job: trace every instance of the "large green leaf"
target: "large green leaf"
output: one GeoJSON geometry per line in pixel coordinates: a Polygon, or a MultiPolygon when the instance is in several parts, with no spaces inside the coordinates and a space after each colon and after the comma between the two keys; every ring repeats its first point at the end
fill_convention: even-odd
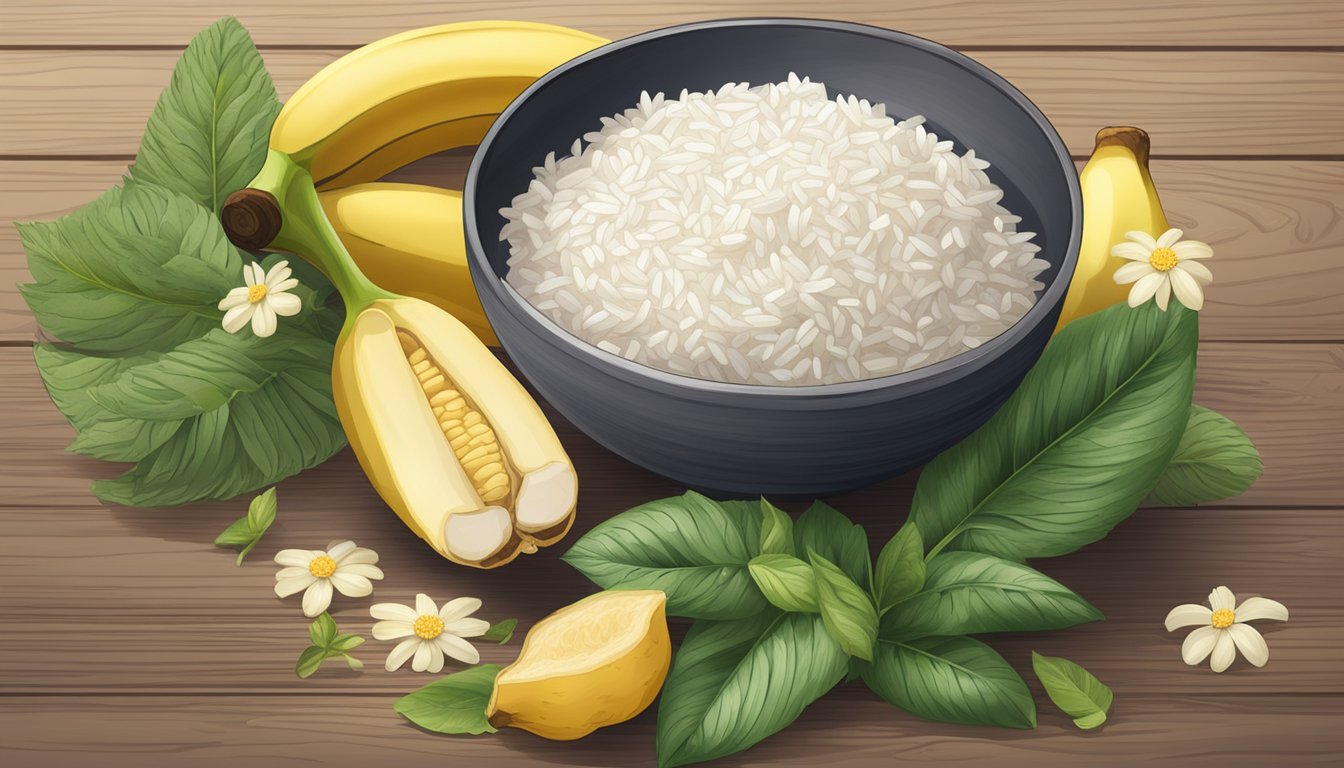
{"type": "Polygon", "coordinates": [[[936,721],[1030,729],[1036,726],[1035,705],[1027,685],[1005,660],[987,645],[970,637],[940,637],[898,642],[879,641],[874,662],[862,675],[870,688],[885,700],[917,716],[936,721]]]}
{"type": "Polygon", "coordinates": [[[945,636],[994,632],[1051,630],[1102,619],[1102,614],[1088,602],[1058,582],[1025,565],[984,554],[969,552],[947,552],[930,560],[923,590],[894,604],[881,620],[881,638],[892,640],[903,640],[928,636],[945,636]]]}
{"type": "Polygon", "coordinates": [[[214,215],[228,194],[246,186],[263,165],[268,136],[280,106],[272,81],[246,29],[232,17],[219,20],[196,35],[178,61],[168,88],[162,93],[150,117],[129,177],[137,181],[153,183],[189,196],[214,215]]]}
{"type": "Polygon", "coordinates": [[[1175,453],[1152,492],[1151,501],[1169,506],[1186,506],[1233,497],[1247,490],[1263,472],[1263,462],[1253,443],[1235,423],[1213,410],[1192,404],[1186,426],[1175,453]]]}
{"type": "Polygon", "coordinates": [[[871,580],[871,559],[868,549],[868,540],[864,529],[833,508],[821,501],[815,501],[798,519],[794,525],[793,533],[797,554],[805,556],[809,549],[840,567],[851,579],[865,589],[869,588],[871,580]]]}
{"type": "Polygon", "coordinates": [[[497,732],[485,715],[496,678],[501,670],[498,665],[482,664],[440,678],[397,700],[394,707],[397,712],[422,728],[439,733],[476,735],[497,732]]]}
{"type": "Polygon", "coordinates": [[[761,516],[759,504],[746,502],[717,502],[689,490],[685,495],[644,503],[597,525],[572,546],[562,558],[603,589],[657,589],[667,594],[667,614],[692,618],[726,619],[750,616],[769,607],[746,566],[759,553],[761,516]]]}
{"type": "Polygon", "coordinates": [[[1193,384],[1198,330],[1197,314],[1176,305],[1164,312],[1151,303],[1133,309],[1122,303],[1069,324],[1053,340],[1006,404],[980,429],[930,462],[919,478],[911,513],[932,555],[945,549],[978,551],[1016,560],[1065,554],[1099,539],[1132,512],[1154,486],[1174,453],[1184,427],[1193,384]]]}
{"type": "Polygon", "coordinates": [[[675,658],[662,692],[658,715],[656,747],[659,767],[666,768],[709,760],[745,750],[793,722],[806,707],[837,684],[846,675],[847,657],[826,631],[818,615],[770,612],[738,621],[698,621],[690,629],[675,658]]]}

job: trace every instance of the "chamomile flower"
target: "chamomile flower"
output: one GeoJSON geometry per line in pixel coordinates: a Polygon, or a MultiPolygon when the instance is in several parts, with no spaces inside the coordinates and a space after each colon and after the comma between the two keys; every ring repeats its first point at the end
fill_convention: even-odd
{"type": "Polygon", "coordinates": [[[1181,241],[1182,230],[1171,228],[1156,239],[1145,232],[1133,231],[1126,233],[1126,241],[1111,248],[1111,255],[1130,261],[1114,272],[1114,281],[1119,284],[1133,283],[1127,300],[1131,307],[1137,307],[1155,297],[1158,307],[1165,311],[1172,292],[1184,306],[1196,311],[1202,308],[1204,299],[1201,285],[1212,282],[1213,277],[1209,269],[1198,261],[1213,256],[1212,248],[1205,243],[1191,240],[1181,241]]]}
{"type": "Polygon", "coordinates": [[[221,326],[229,333],[235,333],[243,328],[250,320],[253,332],[257,337],[268,337],[275,333],[278,324],[276,316],[292,316],[298,314],[302,307],[301,299],[288,291],[299,285],[299,281],[291,277],[292,272],[286,260],[278,261],[268,272],[256,263],[245,264],[243,269],[245,285],[231,290],[218,304],[218,309],[225,311],[221,326]]]}
{"type": "Polygon", "coordinates": [[[1219,586],[1209,594],[1209,607],[1196,604],[1183,604],[1171,610],[1165,620],[1166,629],[1170,632],[1182,627],[1199,626],[1186,637],[1182,647],[1182,658],[1187,665],[1198,665],[1206,658],[1210,658],[1212,671],[1219,672],[1226,670],[1235,659],[1238,649],[1253,666],[1262,667],[1269,659],[1269,649],[1262,635],[1245,622],[1260,620],[1288,621],[1288,610],[1279,602],[1261,597],[1250,597],[1238,605],[1234,593],[1225,586],[1219,586]]]}
{"type": "Polygon", "coordinates": [[[431,598],[422,593],[417,595],[414,608],[396,603],[382,603],[371,606],[370,615],[380,620],[372,626],[372,636],[379,640],[400,640],[386,658],[385,669],[395,671],[411,658],[412,671],[441,672],[445,655],[466,664],[477,664],[480,658],[478,650],[463,638],[478,637],[491,627],[487,621],[468,617],[481,607],[481,600],[470,597],[460,597],[449,601],[440,609],[431,598]]]}
{"type": "Polygon", "coordinates": [[[373,550],[356,546],[354,541],[331,542],[326,550],[285,549],[276,554],[274,561],[283,566],[276,574],[275,592],[281,599],[304,590],[302,603],[304,615],[311,618],[318,616],[329,608],[333,595],[333,589],[348,597],[365,597],[373,592],[371,580],[381,580],[384,574],[376,565],[379,555],[373,550]]]}

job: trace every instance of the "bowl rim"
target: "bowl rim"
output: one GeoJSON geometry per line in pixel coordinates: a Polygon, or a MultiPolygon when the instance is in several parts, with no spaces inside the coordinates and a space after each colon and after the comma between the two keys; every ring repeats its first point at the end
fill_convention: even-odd
{"type": "MultiPolygon", "coordinates": [[[[1056,129],[1034,103],[1009,81],[973,58],[928,39],[874,25],[826,19],[783,17],[745,17],[692,22],[655,29],[609,42],[561,64],[533,82],[499,114],[474,152],[463,189],[463,222],[469,262],[494,279],[476,282],[476,291],[489,290],[512,315],[541,327],[548,338],[597,365],[612,367],[625,374],[673,391],[812,398],[870,393],[913,385],[919,390],[955,373],[974,371],[1004,354],[1048,316],[1069,286],[1080,250],[1083,215],[1080,184],[1070,152],[1056,129]],[[1064,255],[1056,275],[1027,313],[997,336],[978,346],[927,366],[883,376],[836,383],[791,386],[714,381],[655,368],[606,351],[578,337],[536,309],[495,272],[486,255],[475,213],[477,184],[483,164],[504,124],[537,92],[571,70],[609,54],[654,40],[707,29],[772,26],[809,28],[874,37],[923,50],[951,62],[998,89],[1026,114],[1047,139],[1064,172],[1073,217],[1064,255]]],[[[508,352],[508,341],[501,336],[500,341],[508,352]]]]}

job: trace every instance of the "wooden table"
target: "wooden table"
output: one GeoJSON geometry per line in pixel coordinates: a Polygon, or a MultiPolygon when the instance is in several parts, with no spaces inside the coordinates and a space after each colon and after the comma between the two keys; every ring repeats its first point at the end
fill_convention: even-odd
{"type": "MultiPolygon", "coordinates": [[[[1004,74],[1043,108],[1081,161],[1101,125],[1139,124],[1154,136],[1153,172],[1174,225],[1214,244],[1216,277],[1203,318],[1196,400],[1236,419],[1261,448],[1267,472],[1248,494],[1208,508],[1142,510],[1102,542],[1040,566],[1093,601],[1109,620],[1066,631],[991,639],[1020,670],[1028,671],[1030,650],[1068,656],[1093,670],[1116,691],[1113,718],[1099,732],[1079,733],[1036,689],[1041,725],[1032,733],[931,724],[900,713],[856,685],[839,687],[780,735],[722,765],[854,766],[992,761],[998,765],[1279,765],[1324,763],[1344,750],[1344,472],[1344,5],[1337,0],[1095,3],[1084,0],[866,0],[664,3],[606,0],[427,3],[410,0],[233,0],[224,4],[251,29],[285,97],[321,66],[361,43],[404,29],[458,19],[507,17],[565,23],[613,38],[691,19],[752,15],[830,16],[910,31],[959,48],[1004,74]],[[1222,676],[1179,662],[1180,637],[1163,631],[1162,617],[1176,603],[1198,601],[1216,584],[1280,599],[1291,608],[1292,622],[1266,629],[1273,660],[1261,670],[1241,662],[1222,676]]],[[[382,553],[387,578],[376,587],[381,600],[479,595],[487,618],[519,617],[521,629],[592,588],[550,551],[489,574],[455,567],[435,557],[383,508],[348,453],[281,485],[279,523],[241,569],[210,541],[245,508],[244,500],[175,509],[142,510],[100,506],[88,493],[89,482],[117,469],[62,451],[72,434],[37,380],[30,349],[37,330],[14,285],[29,278],[11,221],[50,218],[77,207],[116,181],[135,151],[143,123],[183,44],[221,11],[168,0],[74,0],[0,9],[0,507],[0,759],[6,766],[214,766],[439,764],[653,766],[653,712],[574,744],[549,743],[519,731],[473,739],[432,737],[394,714],[392,701],[430,678],[380,670],[385,644],[371,642],[357,653],[370,664],[361,675],[332,667],[303,682],[292,673],[308,625],[294,602],[274,599],[272,551],[347,536],[382,553]]],[[[584,479],[578,533],[628,507],[681,489],[619,460],[558,419],[556,424],[584,479]]],[[[831,501],[883,541],[905,517],[913,482],[910,475],[831,501]]],[[[332,613],[344,629],[368,634],[367,601],[337,599],[332,613]]],[[[464,168],[461,157],[429,160],[401,177],[452,181],[464,168]]],[[[487,662],[511,661],[516,644],[483,649],[487,662]]]]}

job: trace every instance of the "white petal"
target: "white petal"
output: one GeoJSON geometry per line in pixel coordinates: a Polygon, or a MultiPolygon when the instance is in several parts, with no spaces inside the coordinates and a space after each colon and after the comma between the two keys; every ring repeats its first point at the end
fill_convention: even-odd
{"type": "Polygon", "coordinates": [[[1289,617],[1288,609],[1282,604],[1277,601],[1261,597],[1251,597],[1242,602],[1235,610],[1235,619],[1237,623],[1261,620],[1287,621],[1289,617]]]}
{"type": "Polygon", "coordinates": [[[288,597],[313,585],[318,579],[307,572],[307,574],[277,581],[274,588],[276,595],[281,598],[288,597]]]}
{"type": "Polygon", "coordinates": [[[277,327],[276,313],[271,309],[268,302],[263,301],[254,305],[255,311],[252,316],[251,322],[253,333],[260,338],[265,338],[273,335],[277,327]]]}
{"type": "Polygon", "coordinates": [[[1142,231],[1128,231],[1125,235],[1126,239],[1137,244],[1146,250],[1144,258],[1148,258],[1152,251],[1156,250],[1158,246],[1156,240],[1146,232],[1142,231]]]}
{"type": "Polygon", "coordinates": [[[1218,634],[1217,640],[1212,652],[1210,659],[1212,671],[1221,673],[1226,670],[1236,658],[1236,645],[1230,633],[1225,630],[1215,630],[1218,634]]]}
{"type": "Polygon", "coordinates": [[[268,287],[268,295],[272,295],[282,294],[298,286],[300,282],[296,279],[291,278],[286,280],[281,281],[274,286],[268,287]]]}
{"type": "Polygon", "coordinates": [[[222,320],[222,326],[225,331],[229,333],[235,333],[245,327],[252,318],[255,311],[256,305],[250,303],[246,303],[235,307],[227,311],[222,320]]]}
{"type": "Polygon", "coordinates": [[[396,603],[380,603],[370,606],[370,614],[372,618],[386,620],[399,620],[413,622],[417,617],[416,612],[408,606],[396,603]]]}
{"type": "Polygon", "coordinates": [[[1178,266],[1168,272],[1172,289],[1182,304],[1191,309],[1197,311],[1203,308],[1204,299],[1202,291],[1198,283],[1190,274],[1184,271],[1178,266]]]}
{"type": "Polygon", "coordinates": [[[1266,642],[1263,637],[1255,628],[1245,624],[1234,624],[1228,628],[1227,633],[1235,643],[1236,647],[1249,662],[1257,667],[1263,667],[1269,658],[1269,650],[1266,642]]]}
{"type": "Polygon", "coordinates": [[[1198,281],[1207,284],[1213,282],[1213,276],[1209,268],[1197,261],[1181,261],[1173,270],[1182,270],[1198,281]]]}
{"type": "Polygon", "coordinates": [[[416,598],[415,608],[417,615],[433,615],[438,613],[437,607],[433,600],[423,593],[419,593],[416,598]]]}
{"type": "Polygon", "coordinates": [[[1168,272],[1164,277],[1163,281],[1159,284],[1155,296],[1155,301],[1160,310],[1166,311],[1171,293],[1171,281],[1168,272]]]}
{"type": "Polygon", "coordinates": [[[243,275],[246,286],[251,287],[259,283],[264,283],[264,272],[259,275],[253,272],[253,267],[257,266],[259,271],[259,266],[252,263],[247,263],[243,265],[243,275]]]}
{"type": "Polygon", "coordinates": [[[409,658],[415,653],[422,641],[416,637],[411,637],[398,644],[388,655],[385,664],[385,669],[390,672],[400,668],[405,662],[409,658]]]}
{"type": "Polygon", "coordinates": [[[305,591],[303,599],[303,609],[304,615],[310,618],[316,617],[328,609],[331,602],[333,591],[330,581],[325,579],[316,579],[314,583],[305,591]]]}
{"type": "Polygon", "coordinates": [[[1220,586],[1211,591],[1209,598],[1210,607],[1213,611],[1222,610],[1233,610],[1236,604],[1235,595],[1225,586],[1220,586]]]}
{"type": "Polygon", "coordinates": [[[445,622],[451,621],[468,616],[481,608],[481,600],[473,597],[459,597],[447,602],[439,612],[440,618],[445,622]]]}
{"type": "Polygon", "coordinates": [[[373,626],[371,631],[374,638],[378,640],[391,640],[414,635],[413,622],[404,620],[388,620],[376,622],[373,626]]]}
{"type": "Polygon", "coordinates": [[[1213,250],[1206,242],[1192,241],[1182,241],[1170,247],[1180,260],[1195,259],[1206,259],[1213,256],[1213,250]]]}
{"type": "Polygon", "coordinates": [[[1166,629],[1170,632],[1182,627],[1202,625],[1210,626],[1212,610],[1202,605],[1192,604],[1183,604],[1172,609],[1167,616],[1165,622],[1166,629]]]}
{"type": "Polygon", "coordinates": [[[1134,282],[1146,275],[1156,271],[1146,262],[1135,261],[1124,264],[1116,270],[1113,276],[1114,281],[1118,284],[1125,284],[1134,282]]]}
{"type": "Polygon", "coordinates": [[[441,647],[436,643],[424,643],[424,647],[429,648],[431,656],[428,671],[432,673],[438,673],[442,671],[444,664],[444,653],[441,647]]]}
{"type": "Polygon", "coordinates": [[[1145,276],[1133,284],[1128,296],[1128,302],[1131,307],[1137,307],[1143,304],[1153,297],[1159,287],[1165,280],[1165,276],[1158,272],[1154,272],[1145,276]]]}
{"type": "Polygon", "coordinates": [[[1183,234],[1182,230],[1175,228],[1170,228],[1157,239],[1156,244],[1158,248],[1170,248],[1180,240],[1183,234]]]}
{"type": "Polygon", "coordinates": [[[376,564],[379,560],[379,556],[373,549],[357,547],[346,554],[339,558],[335,558],[339,565],[356,564],[376,564]]]}
{"type": "Polygon", "coordinates": [[[302,308],[302,301],[298,296],[288,293],[276,293],[268,295],[266,302],[275,313],[280,316],[292,316],[298,314],[302,308]]]}
{"type": "Polygon", "coordinates": [[[359,563],[352,564],[347,562],[338,563],[338,572],[345,573],[355,574],[371,580],[378,580],[384,577],[382,570],[375,566],[359,563]]]}
{"type": "Polygon", "coordinates": [[[418,672],[426,671],[430,665],[432,654],[431,649],[434,645],[433,643],[421,641],[417,647],[412,662],[412,670],[418,672]]]}
{"type": "Polygon", "coordinates": [[[314,556],[311,551],[298,549],[282,549],[274,557],[274,562],[281,565],[290,566],[299,566],[307,568],[314,556]]]}
{"type": "Polygon", "coordinates": [[[282,260],[272,266],[265,276],[264,281],[269,291],[277,290],[275,286],[292,275],[292,269],[289,268],[287,260],[282,260]]]}
{"type": "Polygon", "coordinates": [[[362,576],[337,570],[330,578],[332,585],[343,595],[356,598],[368,596],[372,593],[373,587],[369,579],[362,576]]]}
{"type": "Polygon", "coordinates": [[[326,554],[334,560],[338,565],[342,562],[342,558],[355,549],[357,545],[352,541],[347,540],[330,543],[327,548],[326,554]]]}
{"type": "Polygon", "coordinates": [[[453,635],[443,634],[434,640],[440,649],[449,656],[458,661],[467,664],[477,664],[480,659],[479,653],[476,648],[465,640],[453,635]]]}
{"type": "Polygon", "coordinates": [[[464,638],[481,636],[489,629],[490,623],[481,619],[471,618],[460,618],[450,622],[445,621],[445,632],[464,638]]]}
{"type": "Polygon", "coordinates": [[[1133,242],[1124,242],[1113,246],[1110,252],[1111,256],[1122,258],[1132,261],[1147,263],[1153,250],[1133,242]]]}
{"type": "Polygon", "coordinates": [[[217,305],[218,309],[223,310],[228,310],[240,305],[248,303],[249,291],[248,287],[239,287],[231,290],[217,305]]]}
{"type": "Polygon", "coordinates": [[[1184,663],[1193,666],[1198,664],[1208,657],[1215,646],[1218,638],[1223,633],[1211,626],[1205,626],[1194,630],[1184,639],[1181,651],[1184,663]]]}
{"type": "Polygon", "coordinates": [[[309,568],[302,566],[287,566],[279,570],[276,575],[276,582],[283,580],[303,576],[307,576],[312,577],[309,568]]]}

